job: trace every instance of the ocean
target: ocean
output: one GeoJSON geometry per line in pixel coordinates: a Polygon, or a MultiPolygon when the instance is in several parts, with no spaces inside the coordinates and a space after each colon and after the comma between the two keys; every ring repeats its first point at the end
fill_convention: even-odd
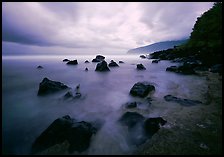
{"type": "Polygon", "coordinates": [[[2,56],[2,133],[3,147],[2,145],[3,154],[29,154],[33,142],[54,120],[65,115],[69,115],[74,118],[80,121],[99,121],[103,122],[103,126],[91,140],[89,148],[80,154],[105,154],[109,155],[126,154],[130,154],[138,148],[130,142],[127,131],[117,120],[127,111],[135,111],[140,113],[147,117],[155,117],[160,116],[169,119],[176,119],[170,112],[177,112],[184,109],[178,104],[167,105],[163,97],[169,94],[179,97],[189,99],[198,100],[203,102],[206,90],[207,92],[206,78],[202,76],[192,75],[183,75],[165,71],[167,67],[173,65],[179,64],[168,61],[161,61],[157,64],[151,63],[152,59],[143,59],[136,55],[104,55],[108,64],[112,60],[116,61],[120,67],[110,67],[110,72],[95,72],[96,64],[90,61],[97,55],[79,55],[55,56],[51,56],[2,56]],[[66,92],[64,91],[42,97],[37,95],[39,84],[45,77],[55,81],[60,81],[73,89],[80,84],[80,91],[83,96],[81,99],[73,100],[63,100],[63,97],[66,92]],[[144,99],[131,96],[129,93],[133,85],[140,81],[150,81],[155,87],[155,92],[150,95],[153,104],[149,105],[142,104],[136,109],[126,109],[123,104],[133,101],[141,101],[144,99]],[[61,61],[66,58],[71,60],[78,59],[78,65],[66,65],[66,62],[61,61]],[[142,63],[146,68],[146,70],[140,71],[135,69],[137,63],[142,63]],[[36,69],[39,65],[43,66],[43,69],[36,69]],[[86,59],[91,63],[84,63],[86,59]],[[121,59],[125,63],[118,63],[121,59]],[[85,71],[86,66],[89,70],[85,71]]]}

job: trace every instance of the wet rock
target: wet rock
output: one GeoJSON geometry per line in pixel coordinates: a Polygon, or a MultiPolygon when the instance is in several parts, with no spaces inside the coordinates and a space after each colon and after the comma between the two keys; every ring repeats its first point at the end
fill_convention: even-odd
{"type": "Polygon", "coordinates": [[[126,112],[126,113],[122,115],[122,116],[119,120],[120,123],[124,125],[128,126],[129,129],[133,128],[136,124],[142,123],[143,125],[144,118],[145,120],[144,116],[143,116],[140,114],[136,112],[126,112]]]}
{"type": "Polygon", "coordinates": [[[125,104],[125,107],[129,109],[134,108],[138,107],[137,106],[137,102],[129,102],[125,104]]]}
{"type": "Polygon", "coordinates": [[[147,96],[149,93],[150,92],[156,89],[155,88],[155,87],[148,82],[137,82],[139,83],[135,83],[133,87],[131,88],[130,93],[132,96],[136,96],[143,97],[147,96]]]}
{"type": "Polygon", "coordinates": [[[140,70],[146,70],[146,69],[143,64],[137,64],[137,69],[140,70]]]}
{"type": "Polygon", "coordinates": [[[85,63],[89,63],[88,59],[87,61],[86,59],[85,63]]]}
{"type": "Polygon", "coordinates": [[[64,58],[63,62],[67,62],[71,60],[65,59],[64,58]]]}
{"type": "Polygon", "coordinates": [[[156,117],[154,118],[149,118],[145,120],[144,124],[144,128],[147,135],[151,137],[153,135],[161,128],[159,127],[165,125],[167,121],[160,117],[156,117]]]}
{"type": "Polygon", "coordinates": [[[115,62],[112,60],[111,61],[109,64],[109,67],[118,67],[119,65],[115,62]]]}
{"type": "Polygon", "coordinates": [[[144,55],[140,55],[140,59],[141,58],[145,59],[147,57],[144,55]]]}
{"type": "Polygon", "coordinates": [[[92,61],[93,62],[99,62],[104,61],[105,57],[101,55],[97,55],[92,61]]]}
{"type": "Polygon", "coordinates": [[[76,151],[81,152],[86,150],[89,146],[92,135],[96,133],[97,129],[90,123],[84,121],[78,122],[74,119],[73,119],[68,115],[65,116],[57,119],[43,132],[41,134],[34,142],[32,146],[32,151],[31,149],[32,154],[45,150],[48,148],[57,144],[60,144],[68,140],[69,146],[68,150],[70,154],[74,151],[76,151]]]}
{"type": "Polygon", "coordinates": [[[179,105],[188,106],[193,106],[199,104],[203,103],[202,102],[197,100],[184,99],[180,98],[170,95],[166,95],[165,97],[164,95],[164,99],[169,102],[175,102],[181,104],[179,105]]]}
{"type": "Polygon", "coordinates": [[[77,65],[78,63],[78,61],[77,60],[73,60],[66,63],[69,65],[77,65]]]}
{"type": "Polygon", "coordinates": [[[119,61],[119,63],[125,63],[123,61],[119,61]]]}
{"type": "Polygon", "coordinates": [[[107,62],[105,61],[101,61],[103,62],[98,63],[96,67],[95,71],[101,71],[99,72],[106,71],[110,71],[110,70],[107,65],[107,62]]]}
{"type": "Polygon", "coordinates": [[[85,71],[88,71],[88,68],[86,66],[85,71]]]}
{"type": "Polygon", "coordinates": [[[157,59],[155,60],[153,60],[152,63],[157,63],[161,60],[157,59]]]}
{"type": "Polygon", "coordinates": [[[62,90],[66,89],[69,87],[60,82],[49,80],[49,79],[45,77],[39,85],[38,95],[40,96],[45,95],[56,92],[62,90]]]}
{"type": "Polygon", "coordinates": [[[38,69],[43,69],[43,67],[39,65],[37,68],[38,69]]]}

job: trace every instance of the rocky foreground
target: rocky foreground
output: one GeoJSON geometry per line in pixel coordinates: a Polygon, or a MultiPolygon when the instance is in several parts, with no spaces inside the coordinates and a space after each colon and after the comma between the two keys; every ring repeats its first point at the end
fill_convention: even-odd
{"type": "Polygon", "coordinates": [[[217,155],[222,153],[222,76],[216,73],[206,72],[201,72],[200,75],[202,76],[206,76],[207,80],[208,90],[205,96],[205,104],[195,107],[184,107],[177,112],[173,112],[167,113],[167,115],[172,114],[175,118],[175,120],[165,116],[163,117],[170,123],[164,127],[160,128],[160,130],[154,135],[147,142],[140,146],[138,150],[134,152],[134,154],[141,155],[190,155],[194,154],[199,155],[217,155]]]}

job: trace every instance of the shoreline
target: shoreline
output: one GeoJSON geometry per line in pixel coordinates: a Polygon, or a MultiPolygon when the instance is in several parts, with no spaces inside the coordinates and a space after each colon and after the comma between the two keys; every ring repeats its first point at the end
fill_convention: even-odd
{"type": "Polygon", "coordinates": [[[185,111],[177,113],[169,113],[171,114],[175,114],[177,121],[175,121],[175,125],[171,123],[166,126],[161,128],[154,136],[145,143],[138,148],[133,154],[138,155],[193,155],[191,154],[200,155],[218,155],[222,153],[222,76],[217,73],[212,73],[207,71],[205,72],[200,72],[199,75],[202,76],[206,76],[206,81],[208,86],[208,90],[205,95],[206,100],[204,104],[196,108],[184,108],[185,111]]]}

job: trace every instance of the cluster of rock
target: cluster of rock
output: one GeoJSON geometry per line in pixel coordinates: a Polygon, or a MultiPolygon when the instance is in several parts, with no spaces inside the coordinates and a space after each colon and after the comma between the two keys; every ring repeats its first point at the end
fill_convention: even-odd
{"type": "Polygon", "coordinates": [[[45,150],[54,145],[63,143],[63,142],[67,141],[69,144],[68,152],[71,153],[75,151],[81,152],[86,150],[89,146],[91,139],[92,135],[96,133],[98,129],[90,123],[88,122],[82,121],[78,121],[72,118],[68,115],[67,115],[60,118],[56,119],[46,130],[42,132],[40,136],[35,140],[32,146],[31,153],[34,154],[39,154],[37,153],[45,150]]]}
{"type": "Polygon", "coordinates": [[[146,118],[142,115],[136,112],[126,112],[120,117],[118,121],[123,125],[128,127],[129,138],[131,138],[132,143],[136,145],[139,145],[143,143],[149,138],[150,138],[159,130],[161,126],[165,125],[167,121],[160,117],[146,118]],[[139,130],[139,133],[137,137],[133,135],[135,134],[134,133],[137,131],[135,130],[139,130]]]}

